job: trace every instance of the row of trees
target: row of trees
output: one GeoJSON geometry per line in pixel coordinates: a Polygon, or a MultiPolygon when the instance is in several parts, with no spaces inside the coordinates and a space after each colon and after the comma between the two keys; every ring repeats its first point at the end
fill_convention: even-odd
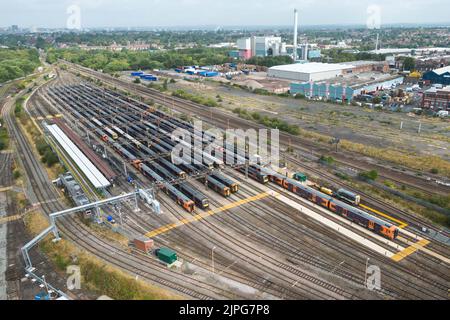
{"type": "Polygon", "coordinates": [[[222,64],[231,61],[227,49],[203,48],[190,49],[165,51],[148,52],[150,51],[134,52],[124,50],[117,52],[113,52],[106,50],[85,51],[78,49],[48,49],[47,59],[49,63],[54,63],[59,58],[67,60],[97,70],[103,70],[108,73],[125,70],[156,69],[171,68],[186,65],[205,65],[222,64]]]}
{"type": "Polygon", "coordinates": [[[39,56],[37,50],[33,49],[0,49],[0,83],[17,78],[25,76],[31,73],[40,65],[39,56]]]}
{"type": "Polygon", "coordinates": [[[276,56],[260,57],[256,57],[256,56],[247,60],[246,63],[249,64],[261,66],[270,67],[278,65],[289,64],[293,63],[292,57],[288,56],[276,56]]]}

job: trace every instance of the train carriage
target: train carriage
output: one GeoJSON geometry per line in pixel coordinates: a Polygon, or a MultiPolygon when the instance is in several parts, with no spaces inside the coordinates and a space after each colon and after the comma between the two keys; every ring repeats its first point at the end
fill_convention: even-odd
{"type": "Polygon", "coordinates": [[[215,179],[220,182],[226,186],[230,188],[231,192],[234,193],[238,192],[239,188],[239,184],[224,176],[218,173],[213,173],[211,176],[215,179]]]}
{"type": "MultiPolygon", "coordinates": [[[[247,170],[247,173],[249,177],[263,184],[267,184],[269,182],[269,178],[268,176],[257,171],[253,168],[249,166],[247,170]]],[[[246,168],[241,166],[235,169],[244,174],[246,173],[246,168]]]]}
{"type": "Polygon", "coordinates": [[[269,176],[271,180],[284,188],[310,201],[328,209],[333,212],[370,230],[376,233],[391,239],[395,239],[398,235],[398,228],[391,224],[369,214],[342,201],[333,198],[319,191],[307,186],[303,185],[292,179],[284,177],[284,176],[274,172],[272,172],[269,176]]]}
{"type": "Polygon", "coordinates": [[[209,199],[202,193],[194,188],[194,187],[187,183],[181,183],[178,187],[179,190],[185,194],[194,201],[195,205],[203,209],[207,209],[209,206],[209,199]]]}
{"type": "Polygon", "coordinates": [[[212,189],[220,194],[225,197],[229,197],[231,194],[230,188],[226,186],[212,177],[208,175],[207,179],[207,183],[208,187],[212,189]]]}

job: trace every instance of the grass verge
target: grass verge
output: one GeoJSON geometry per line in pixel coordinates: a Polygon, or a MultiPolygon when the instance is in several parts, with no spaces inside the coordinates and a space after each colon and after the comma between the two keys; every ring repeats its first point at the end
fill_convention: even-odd
{"type": "MultiPolygon", "coordinates": [[[[51,261],[59,272],[65,273],[67,266],[77,264],[80,268],[82,277],[81,284],[86,289],[100,295],[106,295],[117,300],[171,300],[182,299],[182,297],[157,286],[138,280],[121,270],[111,266],[80,249],[70,242],[63,239],[57,243],[52,242],[52,236],[48,235],[39,245],[40,249],[51,261]]],[[[28,230],[32,235],[36,235],[49,225],[46,217],[40,212],[37,211],[26,216],[24,220],[28,230]]]]}

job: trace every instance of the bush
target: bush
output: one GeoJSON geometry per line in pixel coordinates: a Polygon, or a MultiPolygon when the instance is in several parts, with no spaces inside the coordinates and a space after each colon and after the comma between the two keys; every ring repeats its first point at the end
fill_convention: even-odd
{"type": "Polygon", "coordinates": [[[248,111],[240,108],[233,109],[233,113],[237,114],[243,119],[256,121],[258,123],[270,128],[274,128],[294,135],[298,135],[300,133],[300,129],[295,125],[291,125],[284,121],[277,118],[271,118],[267,116],[263,116],[257,112],[248,113],[248,111]]]}
{"type": "Polygon", "coordinates": [[[45,161],[44,161],[47,165],[47,167],[51,167],[57,163],[59,162],[58,156],[50,149],[51,150],[47,150],[44,156],[45,161]]]}
{"type": "Polygon", "coordinates": [[[348,175],[345,174],[340,172],[336,172],[335,175],[343,180],[349,181],[348,180],[350,179],[348,175]]]}
{"type": "Polygon", "coordinates": [[[200,104],[210,107],[218,107],[219,105],[214,99],[210,98],[204,98],[201,96],[196,95],[188,93],[183,90],[177,90],[172,93],[173,97],[174,96],[188,100],[200,104]]]}
{"type": "Polygon", "coordinates": [[[373,181],[377,179],[378,177],[378,172],[375,170],[369,170],[371,171],[363,172],[359,173],[359,177],[365,180],[371,180],[373,181]]]}
{"type": "Polygon", "coordinates": [[[19,170],[14,170],[13,175],[13,179],[16,180],[19,178],[20,178],[21,174],[19,170]]]}
{"type": "Polygon", "coordinates": [[[335,162],[335,159],[334,158],[330,156],[326,156],[322,155],[319,159],[320,162],[324,164],[331,165],[335,162]]]}
{"type": "Polygon", "coordinates": [[[430,171],[430,173],[434,174],[438,174],[439,172],[440,171],[436,168],[432,168],[430,171]]]}

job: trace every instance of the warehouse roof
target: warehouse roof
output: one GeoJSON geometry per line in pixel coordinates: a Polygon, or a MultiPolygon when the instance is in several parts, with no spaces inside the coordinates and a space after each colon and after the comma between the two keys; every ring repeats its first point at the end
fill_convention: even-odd
{"type": "Polygon", "coordinates": [[[450,72],[450,66],[447,66],[445,67],[433,70],[433,72],[439,75],[442,75],[448,72],[450,72]]]}
{"type": "Polygon", "coordinates": [[[111,185],[110,183],[104,176],[86,156],[82,152],[67,136],[56,124],[51,125],[47,125],[47,128],[55,139],[78,167],[95,188],[105,188],[111,185]]]}
{"type": "Polygon", "coordinates": [[[276,66],[269,68],[269,70],[286,71],[296,72],[303,73],[315,73],[341,70],[348,69],[354,67],[350,65],[338,64],[332,64],[326,63],[310,62],[312,63],[296,64],[292,64],[276,66]]]}
{"type": "Polygon", "coordinates": [[[356,61],[344,62],[341,64],[345,65],[349,65],[354,67],[358,67],[370,65],[375,65],[383,63],[386,63],[383,61],[375,61],[363,60],[360,60],[356,61]]]}

